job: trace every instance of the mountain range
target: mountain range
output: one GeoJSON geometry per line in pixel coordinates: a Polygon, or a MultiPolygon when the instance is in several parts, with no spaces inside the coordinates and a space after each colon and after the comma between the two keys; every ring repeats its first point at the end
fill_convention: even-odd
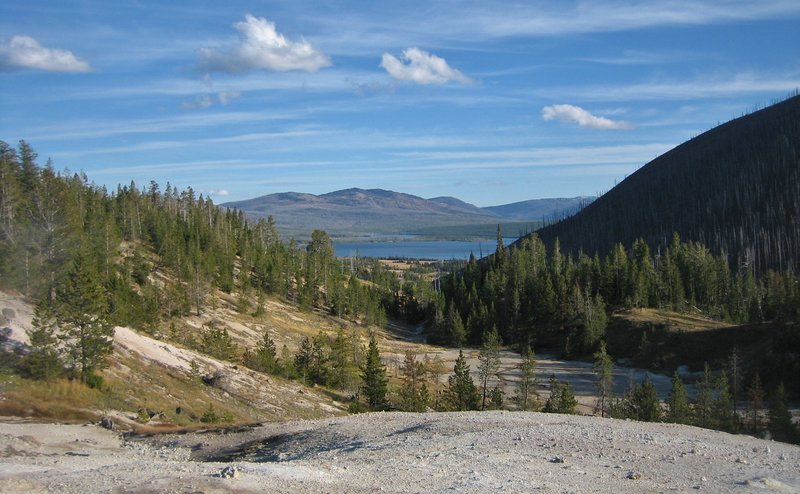
{"type": "Polygon", "coordinates": [[[542,220],[548,220],[574,212],[591,201],[592,197],[557,198],[537,199],[509,204],[482,208],[453,197],[438,197],[427,199],[412,195],[388,190],[351,188],[320,195],[292,192],[271,194],[252,199],[225,203],[223,207],[241,210],[251,217],[255,218],[272,216],[280,233],[290,236],[308,236],[313,229],[324,230],[333,236],[356,236],[430,233],[430,229],[458,226],[465,233],[476,231],[475,227],[490,225],[494,228],[501,223],[527,223],[537,227],[542,220]]]}
{"type": "Polygon", "coordinates": [[[562,252],[607,254],[617,242],[629,246],[636,238],[642,238],[654,249],[662,248],[670,243],[675,232],[684,240],[700,242],[715,252],[727,254],[729,265],[735,270],[751,269],[762,273],[769,269],[796,271],[800,266],[800,96],[796,95],[781,102],[718,126],[680,145],[645,165],[577,214],[539,230],[538,236],[551,247],[558,238],[562,252]]]}

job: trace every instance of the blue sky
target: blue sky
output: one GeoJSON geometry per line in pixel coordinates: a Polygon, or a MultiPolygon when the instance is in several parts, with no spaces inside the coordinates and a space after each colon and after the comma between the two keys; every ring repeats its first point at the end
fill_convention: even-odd
{"type": "Polygon", "coordinates": [[[42,164],[49,156],[57,169],[84,170],[92,181],[112,188],[133,180],[142,187],[152,180],[208,194],[218,203],[286,191],[321,193],[351,187],[392,189],[425,197],[454,196],[482,207],[542,197],[569,197],[604,192],[651,159],[711,127],[783,98],[800,87],[800,4],[797,0],[721,1],[382,2],[130,1],[3,1],[0,7],[0,138],[12,145],[25,138],[38,151],[42,164]]]}

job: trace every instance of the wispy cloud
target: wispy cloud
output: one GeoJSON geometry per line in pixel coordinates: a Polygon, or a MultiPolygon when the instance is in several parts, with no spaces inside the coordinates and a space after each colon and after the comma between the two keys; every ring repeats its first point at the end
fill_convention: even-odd
{"type": "Polygon", "coordinates": [[[303,112],[246,112],[226,111],[226,112],[206,114],[200,119],[193,115],[181,115],[150,119],[143,119],[124,121],[101,119],[94,121],[66,121],[51,127],[39,127],[34,131],[24,133],[27,139],[34,141],[42,141],[103,138],[115,136],[138,134],[160,134],[212,127],[218,131],[224,127],[247,123],[297,119],[302,116],[303,112]]]}
{"type": "Polygon", "coordinates": [[[403,81],[409,81],[419,84],[443,84],[452,81],[468,84],[472,82],[470,78],[450,66],[444,59],[417,48],[413,47],[403,51],[402,61],[388,53],[384,53],[380,65],[395,79],[403,81]]]}
{"type": "Polygon", "coordinates": [[[320,17],[312,21],[317,27],[316,40],[320,40],[335,53],[367,55],[377,46],[384,50],[403,45],[411,38],[419,45],[431,47],[460,47],[481,48],[480,44],[486,41],[518,37],[527,38],[543,38],[592,33],[621,32],[666,26],[712,25],[764,19],[784,19],[800,15],[800,3],[794,0],[764,0],[756,2],[749,0],[676,0],[667,2],[659,0],[646,0],[634,2],[614,2],[602,0],[585,0],[578,2],[548,2],[542,1],[506,2],[501,9],[491,2],[466,0],[457,4],[458,15],[453,15],[453,9],[430,7],[430,2],[406,2],[400,7],[386,7],[387,15],[378,20],[362,13],[343,12],[339,15],[320,17]]]}
{"type": "Polygon", "coordinates": [[[611,130],[626,129],[632,128],[631,124],[623,121],[613,120],[603,117],[597,116],[582,108],[577,106],[565,104],[545,106],[542,110],[542,118],[547,121],[556,120],[571,123],[575,123],[582,127],[586,127],[598,129],[607,129],[611,130]]]}
{"type": "Polygon", "coordinates": [[[648,143],[644,144],[626,144],[602,146],[587,146],[581,147],[563,146],[517,149],[453,151],[418,151],[395,153],[407,160],[419,162],[421,164],[408,166],[404,164],[403,169],[413,170],[418,166],[420,170],[425,169],[455,170],[461,167],[468,169],[492,169],[584,165],[622,164],[626,163],[642,165],[674,147],[674,143],[648,143]]]}
{"type": "Polygon", "coordinates": [[[298,41],[290,41],[277,31],[274,23],[264,18],[257,17],[247,14],[244,21],[237,22],[233,26],[241,35],[239,43],[225,48],[204,47],[199,50],[199,68],[204,73],[221,72],[236,74],[258,69],[274,71],[285,71],[298,70],[313,72],[331,65],[329,57],[304,40],[298,41]]]}
{"type": "Polygon", "coordinates": [[[43,46],[35,39],[29,36],[19,35],[11,37],[10,41],[0,40],[0,70],[29,69],[57,72],[68,72],[77,73],[90,71],[89,63],[78,58],[71,51],[55,48],[48,48],[43,46]]]}
{"type": "Polygon", "coordinates": [[[442,34],[450,34],[451,29],[463,34],[471,31],[475,37],[546,36],[556,36],[597,32],[614,32],[673,25],[701,25],[780,17],[800,13],[800,4],[791,0],[779,0],[755,2],[745,0],[701,1],[681,0],[668,2],[656,1],[614,3],[605,1],[590,1],[576,2],[572,7],[559,4],[544,5],[534,2],[526,2],[500,9],[484,4],[473,8],[465,7],[458,21],[443,19],[433,19],[428,25],[432,28],[438,26],[442,34]]]}
{"type": "Polygon", "coordinates": [[[182,109],[192,110],[199,109],[204,109],[212,107],[216,102],[224,106],[230,103],[241,96],[241,93],[237,91],[221,91],[215,95],[207,94],[198,96],[193,100],[184,102],[180,105],[182,109]]]}
{"type": "Polygon", "coordinates": [[[800,72],[790,70],[790,72],[767,74],[763,73],[743,72],[727,75],[712,75],[693,79],[673,80],[662,79],[630,84],[610,85],[562,86],[535,90],[536,96],[550,99],[573,98],[579,94],[582,101],[612,101],[653,100],[657,101],[727,97],[750,93],[785,93],[800,87],[800,72]]]}

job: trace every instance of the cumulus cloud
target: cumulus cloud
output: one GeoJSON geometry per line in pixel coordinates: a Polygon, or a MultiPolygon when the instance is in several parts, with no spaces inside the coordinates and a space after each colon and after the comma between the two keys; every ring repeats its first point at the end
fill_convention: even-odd
{"type": "Polygon", "coordinates": [[[394,79],[414,82],[418,84],[442,84],[452,81],[468,84],[473,81],[459,71],[450,67],[444,59],[417,48],[413,47],[403,51],[401,60],[388,53],[383,54],[380,66],[384,68],[394,79]]]}
{"type": "Polygon", "coordinates": [[[42,46],[37,40],[29,36],[19,35],[11,37],[10,41],[0,40],[0,70],[27,69],[32,69],[59,72],[86,72],[90,71],[90,65],[85,61],[78,58],[70,51],[42,46]]]}
{"type": "Polygon", "coordinates": [[[629,129],[633,126],[627,122],[613,120],[603,117],[596,116],[584,109],[577,106],[566,104],[543,106],[542,113],[543,119],[548,121],[553,120],[558,120],[563,122],[576,123],[582,127],[586,127],[600,129],[629,129]]]}
{"type": "Polygon", "coordinates": [[[199,68],[205,72],[242,73],[258,69],[277,71],[303,70],[311,73],[331,64],[330,59],[305,40],[291,41],[276,31],[275,24],[265,19],[247,14],[244,21],[234,23],[233,27],[240,32],[240,41],[232,46],[222,48],[204,47],[199,50],[200,63],[199,68]]]}
{"type": "Polygon", "coordinates": [[[211,190],[209,191],[209,195],[211,195],[221,197],[229,196],[229,191],[225,189],[220,189],[218,190],[211,190]]]}

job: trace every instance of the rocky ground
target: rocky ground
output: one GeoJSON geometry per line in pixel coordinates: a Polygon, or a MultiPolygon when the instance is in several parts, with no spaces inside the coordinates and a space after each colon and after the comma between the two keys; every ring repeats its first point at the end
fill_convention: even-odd
{"type": "Polygon", "coordinates": [[[423,414],[377,413],[310,421],[276,423],[234,430],[151,436],[123,436],[94,425],[58,425],[9,422],[0,424],[0,492],[124,492],[139,493],[162,492],[472,492],[612,492],[616,493],[669,492],[800,492],[800,447],[680,425],[643,423],[579,416],[513,412],[476,412],[423,414]],[[220,474],[228,465],[236,468],[234,479],[220,474]]]}

